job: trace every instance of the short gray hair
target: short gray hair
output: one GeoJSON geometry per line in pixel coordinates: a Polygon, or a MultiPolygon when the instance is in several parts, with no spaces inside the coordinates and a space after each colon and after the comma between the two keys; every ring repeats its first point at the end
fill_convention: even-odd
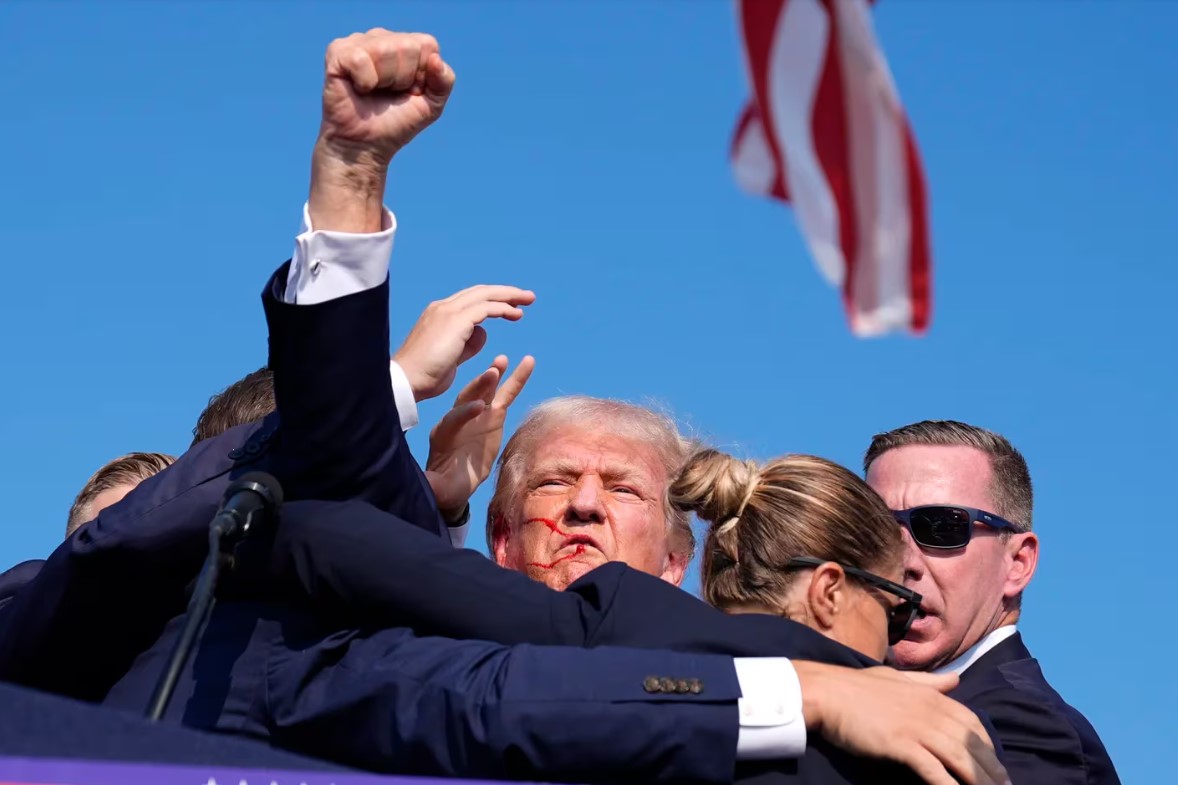
{"type": "Polygon", "coordinates": [[[494,548],[494,535],[517,511],[522,495],[523,474],[542,436],[561,426],[571,425],[592,428],[596,431],[613,434],[648,446],[656,452],[666,473],[667,483],[662,492],[662,504],[666,521],[670,552],[683,555],[689,561],[696,550],[690,512],[677,509],[670,503],[668,489],[694,447],[694,443],[682,434],[675,420],[669,415],[650,408],[618,400],[578,395],[550,398],[533,408],[509,440],[498,460],[494,492],[487,511],[486,534],[489,547],[494,548]]]}

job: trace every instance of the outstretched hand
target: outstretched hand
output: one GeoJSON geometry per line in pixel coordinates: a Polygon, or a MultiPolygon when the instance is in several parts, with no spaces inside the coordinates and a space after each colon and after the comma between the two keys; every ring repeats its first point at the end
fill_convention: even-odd
{"type": "Polygon", "coordinates": [[[438,396],[446,392],[453,383],[458,366],[475,356],[485,345],[488,336],[481,323],[490,318],[500,318],[515,322],[523,317],[523,307],[536,301],[534,292],[510,286],[478,285],[461,291],[445,299],[431,303],[425,310],[393,357],[404,372],[418,402],[438,396]]]}
{"type": "Polygon", "coordinates": [[[462,390],[457,397],[454,406],[431,431],[429,456],[426,463],[425,472],[444,518],[452,521],[460,515],[476,490],[490,475],[502,444],[507,411],[527,383],[535,366],[534,358],[526,356],[503,382],[498,384],[508,366],[508,357],[497,356],[491,366],[462,390]]]}

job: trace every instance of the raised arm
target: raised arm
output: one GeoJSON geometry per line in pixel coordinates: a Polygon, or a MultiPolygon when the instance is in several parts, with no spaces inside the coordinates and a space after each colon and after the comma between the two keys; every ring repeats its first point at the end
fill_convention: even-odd
{"type": "MultiPolygon", "coordinates": [[[[207,544],[207,526],[233,476],[259,467],[280,475],[288,498],[364,498],[405,513],[407,519],[440,534],[441,525],[425,478],[405,449],[389,384],[387,252],[377,273],[346,267],[347,254],[330,257],[328,265],[303,252],[307,279],[298,280],[299,265],[282,266],[262,292],[272,330],[272,353],[283,421],[279,431],[277,415],[195,445],[176,464],[147,481],[74,534],[50,556],[39,575],[0,610],[0,678],[85,699],[100,696],[171,617],[183,611],[188,584],[199,569],[207,544]],[[76,668],[78,652],[86,652],[87,670],[76,668]],[[357,285],[322,288],[341,279],[357,285]]],[[[357,172],[381,158],[358,155],[350,162],[338,128],[350,128],[340,102],[350,96],[333,53],[363,72],[363,46],[348,49],[337,42],[329,49],[322,135],[313,157],[310,218],[330,227],[298,250],[314,252],[313,240],[329,250],[342,232],[381,228],[383,173],[346,180],[343,164],[355,164],[357,172]]],[[[432,38],[375,31],[359,38],[378,54],[396,51],[392,64],[408,64],[413,51],[429,60],[430,88],[399,71],[367,89],[381,98],[355,96],[354,112],[367,101],[398,102],[385,88],[401,91],[402,124],[386,129],[376,148],[385,160],[438,115],[454,75],[441,61],[432,38]]]]}

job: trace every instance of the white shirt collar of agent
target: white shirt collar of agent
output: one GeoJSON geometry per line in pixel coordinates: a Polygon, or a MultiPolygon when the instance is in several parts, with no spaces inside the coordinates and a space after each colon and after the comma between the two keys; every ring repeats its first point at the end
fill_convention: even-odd
{"type": "Polygon", "coordinates": [[[985,636],[956,659],[934,670],[935,673],[955,673],[959,675],[997,645],[1015,634],[1017,630],[1016,625],[1006,625],[996,629],[985,636]]]}

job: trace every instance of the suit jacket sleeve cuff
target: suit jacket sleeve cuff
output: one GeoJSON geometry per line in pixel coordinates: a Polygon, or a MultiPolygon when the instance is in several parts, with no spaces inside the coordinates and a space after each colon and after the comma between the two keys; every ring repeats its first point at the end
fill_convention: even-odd
{"type": "Polygon", "coordinates": [[[396,406],[402,430],[407,431],[419,424],[419,415],[416,405],[415,396],[409,381],[402,368],[394,361],[390,361],[390,377],[396,406]]]}
{"type": "Polygon", "coordinates": [[[807,736],[803,714],[800,681],[790,661],[785,658],[736,658],[734,661],[742,696],[738,701],[740,725],[737,743],[737,759],[743,761],[799,758],[805,753],[807,736]]]}
{"type": "Polygon", "coordinates": [[[384,208],[381,233],[363,234],[329,231],[315,231],[311,225],[308,205],[304,205],[302,225],[296,239],[286,289],[282,300],[289,304],[311,305],[372,289],[384,283],[388,275],[396,228],[396,219],[392,212],[384,208]]]}

